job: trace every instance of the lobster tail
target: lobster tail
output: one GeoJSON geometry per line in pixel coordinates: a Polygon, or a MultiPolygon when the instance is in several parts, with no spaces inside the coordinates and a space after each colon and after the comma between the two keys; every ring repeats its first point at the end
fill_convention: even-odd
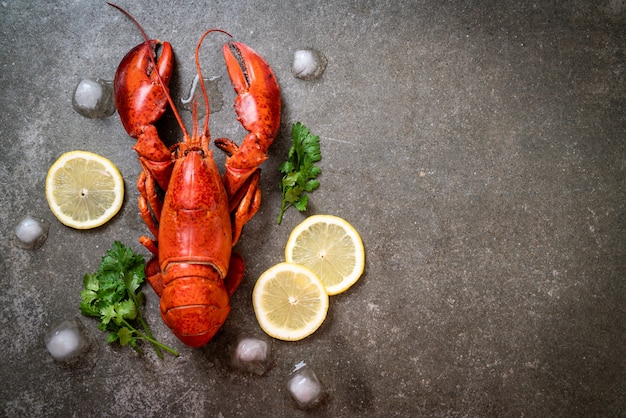
{"type": "Polygon", "coordinates": [[[164,289],[161,297],[160,308],[162,317],[165,323],[182,342],[191,347],[199,347],[210,341],[224,323],[230,311],[229,296],[222,280],[210,265],[175,264],[168,268],[167,275],[170,279],[164,289]],[[179,273],[187,275],[179,277],[179,273]]]}

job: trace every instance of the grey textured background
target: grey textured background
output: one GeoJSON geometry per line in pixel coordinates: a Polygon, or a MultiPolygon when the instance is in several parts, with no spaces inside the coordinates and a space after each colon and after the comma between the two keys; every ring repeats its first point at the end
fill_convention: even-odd
{"type": "MultiPolygon", "coordinates": [[[[147,231],[138,214],[134,184],[140,168],[117,114],[104,120],[87,120],[72,110],[70,95],[83,77],[112,78],[120,58],[141,39],[131,22],[101,1],[54,1],[0,2],[0,233],[0,345],[0,415],[84,417],[169,416],[231,417],[236,416],[624,416],[625,397],[626,155],[626,3],[622,0],[548,2],[506,1],[183,1],[120,2],[141,22],[150,36],[173,43],[178,61],[172,87],[175,97],[186,95],[194,75],[193,52],[201,32],[212,27],[223,28],[261,53],[274,68],[282,89],[284,109],[280,133],[262,170],[263,207],[245,229],[237,249],[247,258],[246,278],[232,300],[233,310],[221,332],[205,347],[195,350],[182,346],[160,321],[156,295],[147,287],[146,317],[157,337],[181,350],[181,357],[159,360],[149,349],[144,357],[107,345],[94,320],[81,318],[98,343],[97,360],[90,368],[68,369],[54,363],[43,345],[43,333],[58,320],[77,316],[82,275],[95,270],[105,250],[117,239],[148,256],[136,239],[147,231]],[[299,120],[321,137],[323,173],[307,214],[330,213],[346,218],[361,232],[367,254],[366,272],[358,284],[343,295],[332,297],[328,319],[314,335],[297,343],[274,341],[275,367],[261,378],[231,368],[227,351],[238,334],[261,334],[250,303],[254,281],[266,269],[281,260],[289,232],[304,216],[291,209],[280,226],[275,224],[280,201],[278,164],[286,158],[291,124],[299,120]],[[76,149],[94,151],[114,161],[125,178],[127,197],[120,214],[102,228],[78,232],[60,225],[48,209],[43,188],[47,169],[61,153],[76,149]],[[309,413],[297,411],[283,388],[288,371],[301,359],[313,366],[329,391],[327,401],[309,413]],[[41,250],[29,252],[10,245],[15,224],[27,213],[51,221],[50,237],[41,250]],[[320,81],[295,80],[289,71],[294,50],[314,46],[326,55],[330,64],[320,81]]],[[[206,41],[201,55],[206,76],[219,76],[225,106],[210,119],[213,137],[243,138],[231,106],[233,96],[220,54],[222,39],[216,35],[206,41]]],[[[162,136],[172,141],[180,134],[172,119],[166,118],[162,136]]]]}

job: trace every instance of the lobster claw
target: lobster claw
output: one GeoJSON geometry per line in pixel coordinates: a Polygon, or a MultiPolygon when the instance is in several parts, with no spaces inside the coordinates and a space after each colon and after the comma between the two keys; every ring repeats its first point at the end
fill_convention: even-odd
{"type": "Polygon", "coordinates": [[[150,49],[145,43],[141,43],[131,50],[122,60],[116,72],[114,81],[115,103],[123,125],[130,136],[136,138],[144,131],[145,127],[151,125],[161,117],[165,111],[168,103],[167,96],[165,92],[171,77],[173,66],[173,52],[171,46],[168,42],[161,42],[157,40],[149,40],[150,49]],[[158,72],[165,86],[161,86],[157,75],[154,71],[154,67],[150,55],[155,53],[157,45],[161,45],[161,52],[159,57],[155,58],[158,72]]]}
{"type": "MultiPolygon", "coordinates": [[[[237,94],[234,107],[239,121],[244,128],[259,138],[258,144],[264,157],[279,129],[281,108],[280,90],[275,76],[271,68],[263,58],[247,45],[236,42],[230,42],[223,46],[223,52],[230,79],[237,94]]],[[[242,146],[246,146],[245,141],[242,146]]]]}
{"type": "Polygon", "coordinates": [[[237,195],[248,180],[257,170],[260,164],[267,159],[267,151],[278,132],[280,124],[281,104],[280,90],[275,76],[270,66],[259,54],[245,44],[234,42],[229,42],[223,46],[223,53],[230,79],[234,89],[237,94],[234,106],[238,120],[249,133],[240,146],[224,139],[216,139],[216,144],[230,155],[226,161],[226,172],[224,178],[224,183],[229,196],[237,195]]]}
{"type": "Polygon", "coordinates": [[[164,113],[167,107],[168,99],[166,92],[173,68],[173,53],[171,45],[167,42],[162,43],[157,40],[149,40],[149,47],[144,43],[139,44],[128,53],[122,60],[115,74],[114,87],[114,93],[115,103],[122,123],[128,134],[138,140],[134,147],[137,152],[142,166],[150,172],[162,189],[166,191],[172,168],[171,154],[168,148],[161,140],[153,123],[157,121],[164,113]],[[160,56],[156,57],[156,47],[161,44],[160,56]],[[151,54],[155,56],[154,60],[158,73],[154,71],[154,66],[151,54]]]}

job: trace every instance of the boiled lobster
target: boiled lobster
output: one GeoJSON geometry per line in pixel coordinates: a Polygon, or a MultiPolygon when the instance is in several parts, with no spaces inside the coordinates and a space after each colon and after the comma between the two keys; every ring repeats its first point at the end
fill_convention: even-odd
{"type": "Polygon", "coordinates": [[[196,68],[204,100],[205,116],[202,128],[198,133],[198,102],[192,105],[193,129],[190,137],[169,94],[168,84],[173,70],[173,52],[170,43],[149,39],[137,21],[127,12],[118,6],[108,3],[129,17],[141,31],[144,41],[131,50],[122,60],[115,75],[114,86],[115,103],[122,123],[129,135],[137,140],[134,147],[142,167],[137,183],[140,196],[138,203],[141,216],[154,237],[141,236],[140,241],[153,255],[146,268],[147,279],[160,298],[160,312],[165,323],[181,341],[192,347],[199,347],[207,343],[223,325],[230,310],[230,297],[243,279],[244,267],[243,258],[231,250],[239,238],[243,227],[258,211],[261,200],[259,185],[260,165],[267,157],[267,151],[279,130],[281,105],[280,91],[275,75],[265,60],[248,46],[237,42],[228,42],[222,49],[231,82],[237,94],[234,107],[240,122],[248,132],[240,146],[228,139],[220,138],[214,141],[216,146],[227,153],[224,173],[221,175],[212,157],[211,139],[208,127],[210,110],[199,62],[199,48],[208,33],[222,30],[209,30],[202,35],[196,47],[196,68]],[[164,113],[169,103],[183,133],[183,139],[170,148],[160,139],[154,124],[164,113]]]}

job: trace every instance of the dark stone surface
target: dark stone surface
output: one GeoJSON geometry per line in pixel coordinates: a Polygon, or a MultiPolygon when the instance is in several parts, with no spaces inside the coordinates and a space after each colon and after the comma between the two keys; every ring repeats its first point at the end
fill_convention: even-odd
{"type": "MultiPolygon", "coordinates": [[[[282,89],[284,111],[280,133],[262,170],[263,207],[245,229],[237,250],[247,259],[246,278],[233,298],[230,319],[211,343],[196,351],[180,344],[159,319],[157,297],[148,287],[145,313],[156,337],[180,350],[181,357],[159,360],[147,346],[143,358],[126,348],[110,347],[92,319],[80,317],[97,342],[96,361],[77,368],[60,367],[46,351],[42,335],[58,321],[77,316],[83,274],[94,271],[111,242],[119,240],[148,256],[136,239],[147,230],[137,212],[135,183],[140,167],[117,115],[101,120],[85,119],[72,109],[71,93],[83,77],[112,79],[120,58],[141,39],[132,22],[102,2],[3,2],[0,6],[0,159],[0,232],[0,337],[0,416],[191,416],[214,417],[251,416],[537,416],[623,416],[626,399],[625,339],[626,215],[626,4],[621,0],[556,2],[480,1],[379,2],[362,0],[334,2],[126,2],[122,4],[143,24],[149,35],[173,43],[178,63],[171,90],[176,98],[186,97],[194,75],[193,54],[198,37],[209,27],[223,28],[261,53],[274,68],[282,89]],[[263,377],[241,373],[231,366],[227,350],[239,335],[261,334],[251,306],[253,283],[264,270],[281,261],[287,237],[304,216],[291,209],[280,226],[275,224],[280,202],[278,164],[286,158],[291,124],[299,120],[321,137],[323,173],[307,214],[328,213],[346,218],[362,234],[367,256],[366,274],[347,293],[332,297],[328,319],[316,333],[301,342],[273,342],[275,366],[263,377]],[[44,190],[47,169],[61,153],[76,149],[96,152],[114,161],[125,178],[127,198],[120,214],[103,227],[88,231],[71,230],[58,223],[47,207],[44,190]],[[312,366],[328,390],[327,399],[311,412],[298,411],[284,389],[288,373],[300,359],[312,366]],[[26,213],[51,221],[50,236],[42,248],[32,253],[11,245],[13,229],[26,213]],[[290,75],[293,51],[310,47],[321,50],[329,62],[321,80],[305,82],[290,75]]],[[[229,104],[234,98],[220,55],[221,36],[209,36],[201,52],[205,77],[220,76],[225,107],[210,118],[213,136],[241,140],[244,135],[229,104]]],[[[173,141],[181,134],[172,117],[160,124],[164,140],[173,141]]],[[[225,158],[215,151],[219,167],[225,158]]]]}

